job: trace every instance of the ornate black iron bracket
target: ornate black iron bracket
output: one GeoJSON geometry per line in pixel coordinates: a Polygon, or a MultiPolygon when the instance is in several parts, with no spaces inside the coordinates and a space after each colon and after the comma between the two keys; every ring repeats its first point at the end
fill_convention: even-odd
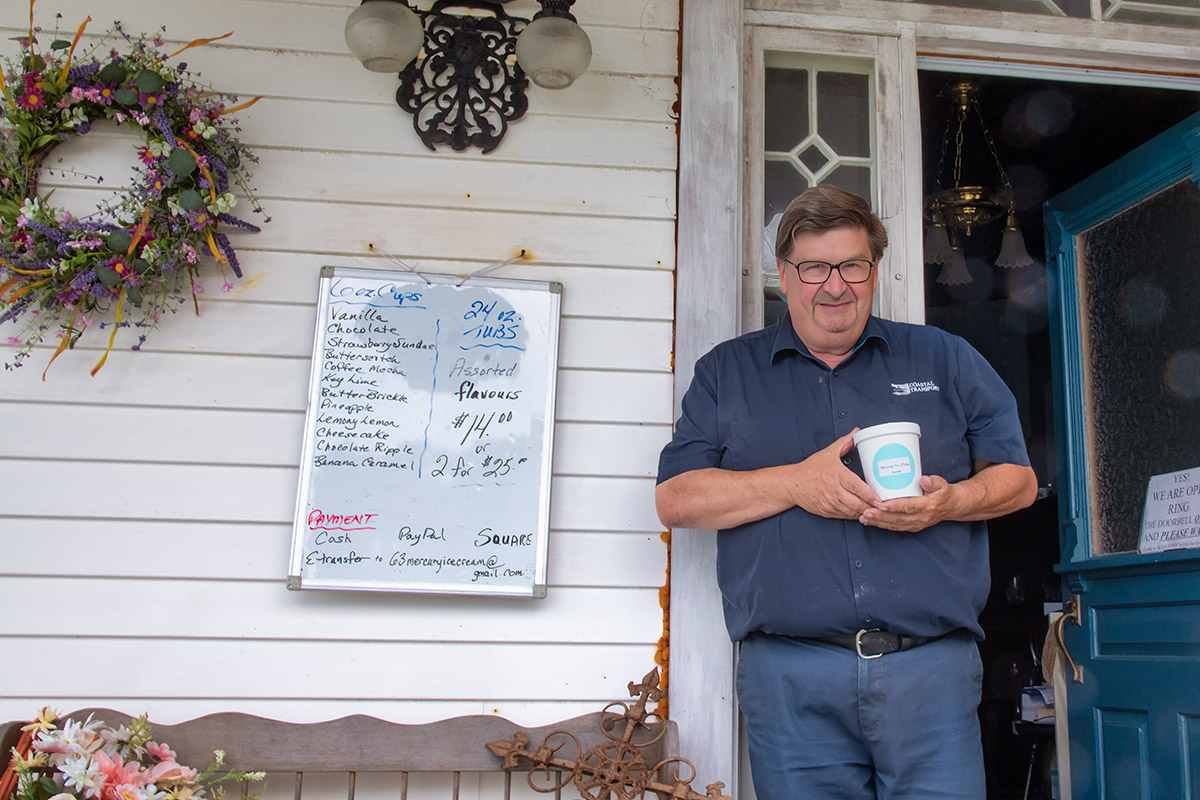
{"type": "Polygon", "coordinates": [[[511,0],[439,0],[428,10],[415,10],[422,19],[425,35],[424,51],[400,73],[400,86],[396,94],[396,104],[413,115],[413,127],[423,143],[433,151],[438,144],[448,144],[457,152],[472,146],[480,147],[485,155],[496,148],[507,131],[508,123],[521,118],[529,107],[526,92],[529,81],[515,58],[516,39],[529,20],[507,14],[502,6],[511,0]],[[474,9],[489,12],[492,16],[475,16],[444,13],[449,7],[474,9]]]}
{"type": "Polygon", "coordinates": [[[681,757],[672,757],[651,765],[645,759],[643,749],[658,742],[666,733],[667,725],[653,712],[647,712],[646,703],[662,699],[658,670],[654,669],[644,677],[640,684],[629,682],[630,696],[638,698],[632,707],[622,703],[613,703],[605,708],[601,729],[607,741],[583,753],[579,739],[566,730],[550,732],[536,750],[530,750],[528,737],[517,731],[513,740],[491,742],[486,745],[494,754],[503,758],[503,768],[509,770],[518,768],[522,759],[530,762],[527,781],[533,790],[545,793],[556,792],[572,782],[582,798],[589,800],[634,800],[651,791],[661,798],[674,798],[678,800],[733,800],[722,793],[724,783],[718,782],[706,786],[706,794],[698,794],[690,785],[696,774],[693,763],[681,757]],[[576,758],[559,758],[558,751],[564,747],[568,738],[574,741],[576,758]],[[614,732],[622,720],[626,722],[619,738],[614,732]],[[690,774],[685,780],[680,773],[680,766],[685,766],[690,774]],[[671,774],[668,782],[658,779],[669,770],[671,774]],[[549,784],[544,786],[534,780],[536,775],[549,784]],[[622,714],[609,710],[620,707],[622,714]],[[562,740],[552,745],[555,738],[562,740]]]}

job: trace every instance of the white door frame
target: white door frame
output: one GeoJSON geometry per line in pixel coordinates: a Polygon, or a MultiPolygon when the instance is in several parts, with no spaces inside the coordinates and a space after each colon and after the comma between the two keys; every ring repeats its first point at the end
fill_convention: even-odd
{"type": "MultiPolygon", "coordinates": [[[[744,24],[812,30],[890,35],[899,38],[901,60],[915,82],[917,56],[974,58],[1137,74],[1170,74],[1200,78],[1200,47],[1194,30],[952,8],[882,0],[748,0],[745,11],[742,0],[683,0],[675,365],[676,406],[691,381],[695,360],[718,342],[740,333],[743,204],[742,87],[744,24]]],[[[715,533],[675,530],[672,545],[669,685],[671,718],[679,724],[682,755],[697,764],[697,788],[718,780],[726,782],[726,793],[737,792],[737,732],[732,649],[725,632],[715,574],[715,533]]],[[[920,296],[921,280],[907,280],[889,315],[919,321],[911,297],[920,296]]],[[[903,141],[920,141],[919,116],[915,107],[900,112],[903,141]]],[[[904,209],[905,240],[920,242],[920,209],[904,209]]]]}

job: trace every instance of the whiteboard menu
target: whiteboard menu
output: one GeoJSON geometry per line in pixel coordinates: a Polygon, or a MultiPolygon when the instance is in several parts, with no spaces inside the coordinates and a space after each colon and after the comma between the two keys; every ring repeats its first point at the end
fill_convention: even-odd
{"type": "Polygon", "coordinates": [[[358,589],[544,597],[561,289],[558,283],[453,277],[325,266],[321,274],[314,350],[288,584],[289,588],[358,589]]]}

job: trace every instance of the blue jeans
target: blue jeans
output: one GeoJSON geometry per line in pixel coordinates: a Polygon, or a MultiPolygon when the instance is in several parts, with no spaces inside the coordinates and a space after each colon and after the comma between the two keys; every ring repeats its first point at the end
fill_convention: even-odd
{"type": "Polygon", "coordinates": [[[982,800],[986,793],[977,709],[980,701],[982,666],[973,635],[963,631],[913,649],[862,660],[854,652],[823,643],[753,633],[741,643],[737,675],[738,697],[745,721],[754,786],[758,800],[883,800],[948,798],[982,800]]]}

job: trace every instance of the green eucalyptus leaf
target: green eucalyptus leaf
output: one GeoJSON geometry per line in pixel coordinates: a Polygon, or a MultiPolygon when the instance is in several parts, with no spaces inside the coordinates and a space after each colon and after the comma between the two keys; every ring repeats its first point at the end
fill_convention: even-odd
{"type": "Polygon", "coordinates": [[[123,255],[128,253],[132,240],[132,236],[127,232],[123,230],[116,230],[109,234],[106,240],[106,244],[109,250],[114,253],[123,255]]]}
{"type": "Polygon", "coordinates": [[[197,163],[195,157],[185,149],[181,148],[176,148],[170,154],[167,159],[167,165],[176,177],[176,181],[189,175],[197,169],[197,163]]]}
{"type": "Polygon", "coordinates": [[[40,72],[45,69],[46,63],[43,57],[36,54],[32,56],[25,56],[23,60],[23,65],[26,72],[40,72]]]}
{"type": "Polygon", "coordinates": [[[116,272],[110,268],[104,265],[97,265],[94,270],[98,279],[107,287],[111,289],[117,287],[121,282],[121,276],[116,272]]]}
{"type": "Polygon", "coordinates": [[[97,72],[97,79],[101,82],[108,84],[118,84],[125,80],[127,76],[127,72],[121,64],[116,62],[110,62],[97,72]]]}
{"type": "Polygon", "coordinates": [[[194,211],[200,209],[203,205],[203,199],[200,193],[194,189],[186,189],[177,196],[177,201],[180,207],[189,211],[194,211]]]}
{"type": "Polygon", "coordinates": [[[138,104],[138,94],[135,90],[121,88],[117,90],[114,94],[116,102],[124,106],[132,106],[138,104]]]}
{"type": "Polygon", "coordinates": [[[153,268],[149,262],[141,258],[136,258],[132,264],[133,268],[140,274],[145,275],[153,268]]]}
{"type": "Polygon", "coordinates": [[[153,70],[145,69],[138,73],[135,79],[135,83],[139,91],[149,94],[161,91],[165,87],[165,83],[161,76],[153,70]]]}
{"type": "Polygon", "coordinates": [[[57,39],[52,41],[50,45],[50,49],[55,50],[60,50],[69,48],[71,43],[67,40],[57,39]]]}
{"type": "Polygon", "coordinates": [[[142,291],[136,286],[131,286],[126,287],[126,295],[131,302],[136,306],[141,306],[143,299],[142,291]]]}

